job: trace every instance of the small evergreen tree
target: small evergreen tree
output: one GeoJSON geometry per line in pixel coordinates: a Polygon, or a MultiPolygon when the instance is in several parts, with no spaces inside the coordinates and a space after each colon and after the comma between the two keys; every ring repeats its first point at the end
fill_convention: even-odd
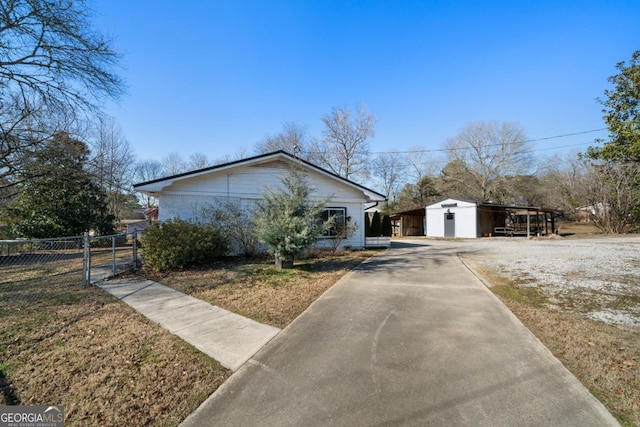
{"type": "Polygon", "coordinates": [[[301,256],[306,249],[314,245],[318,238],[330,225],[333,219],[323,222],[319,217],[327,201],[313,202],[308,199],[312,189],[298,171],[291,169],[289,173],[281,179],[282,187],[277,189],[273,189],[263,193],[263,200],[257,204],[255,222],[257,234],[260,241],[268,245],[270,252],[275,255],[277,265],[282,267],[292,265],[293,259],[301,256]]]}
{"type": "Polygon", "coordinates": [[[365,212],[364,216],[365,222],[364,221],[365,231],[365,237],[371,237],[371,220],[369,214],[365,212]]]}
{"type": "Polygon", "coordinates": [[[372,220],[371,221],[371,237],[380,237],[382,233],[381,226],[381,220],[379,212],[376,211],[373,216],[372,220]]]}
{"type": "Polygon", "coordinates": [[[384,215],[382,221],[382,236],[386,237],[390,237],[392,234],[392,226],[391,222],[390,217],[389,215],[384,215]]]}

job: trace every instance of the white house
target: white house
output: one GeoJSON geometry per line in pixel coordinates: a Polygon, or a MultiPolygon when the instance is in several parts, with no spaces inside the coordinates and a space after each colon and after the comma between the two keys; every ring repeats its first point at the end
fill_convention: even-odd
{"type": "MultiPolygon", "coordinates": [[[[262,198],[262,194],[270,188],[276,188],[281,185],[281,179],[293,167],[300,169],[313,190],[312,199],[317,201],[330,200],[325,209],[328,215],[335,215],[338,221],[341,218],[349,219],[356,227],[355,232],[340,245],[355,248],[365,247],[364,214],[365,208],[385,200],[385,196],[283,151],[279,151],[267,154],[141,183],[134,185],[134,190],[155,197],[159,204],[159,217],[161,221],[176,217],[186,220],[196,220],[203,208],[219,206],[222,202],[234,202],[243,207],[249,208],[262,198]]],[[[329,245],[330,236],[323,236],[318,245],[329,245]]]]}
{"type": "Polygon", "coordinates": [[[499,234],[506,235],[524,235],[549,234],[555,232],[554,210],[530,206],[504,205],[471,200],[449,198],[426,206],[426,236],[431,237],[460,238],[474,238],[499,234]]]}

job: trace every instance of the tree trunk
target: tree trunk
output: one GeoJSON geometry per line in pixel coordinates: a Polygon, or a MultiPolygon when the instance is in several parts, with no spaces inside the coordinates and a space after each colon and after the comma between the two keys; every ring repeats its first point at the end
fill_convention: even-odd
{"type": "Polygon", "coordinates": [[[283,259],[277,256],[275,258],[275,263],[278,269],[289,269],[293,268],[293,258],[289,259],[283,259]]]}

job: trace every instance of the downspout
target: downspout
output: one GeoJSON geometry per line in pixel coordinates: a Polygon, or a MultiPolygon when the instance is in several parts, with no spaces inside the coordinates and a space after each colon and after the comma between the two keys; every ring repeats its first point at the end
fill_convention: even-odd
{"type": "Polygon", "coordinates": [[[380,202],[378,201],[376,202],[374,202],[376,203],[372,205],[368,207],[366,207],[364,209],[365,211],[371,208],[378,206],[380,202]]]}

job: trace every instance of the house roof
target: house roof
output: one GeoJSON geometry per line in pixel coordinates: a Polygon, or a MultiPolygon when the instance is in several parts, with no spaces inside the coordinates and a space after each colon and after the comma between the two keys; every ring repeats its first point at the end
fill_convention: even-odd
{"type": "Polygon", "coordinates": [[[304,166],[321,174],[334,179],[363,192],[367,197],[373,201],[382,201],[386,200],[386,196],[359,184],[355,182],[342,177],[316,165],[282,150],[259,155],[235,161],[209,167],[187,172],[139,183],[133,185],[134,190],[147,193],[156,193],[178,181],[204,175],[215,172],[219,172],[239,167],[256,165],[257,164],[270,162],[276,160],[282,160],[289,163],[296,164],[304,166]]]}

